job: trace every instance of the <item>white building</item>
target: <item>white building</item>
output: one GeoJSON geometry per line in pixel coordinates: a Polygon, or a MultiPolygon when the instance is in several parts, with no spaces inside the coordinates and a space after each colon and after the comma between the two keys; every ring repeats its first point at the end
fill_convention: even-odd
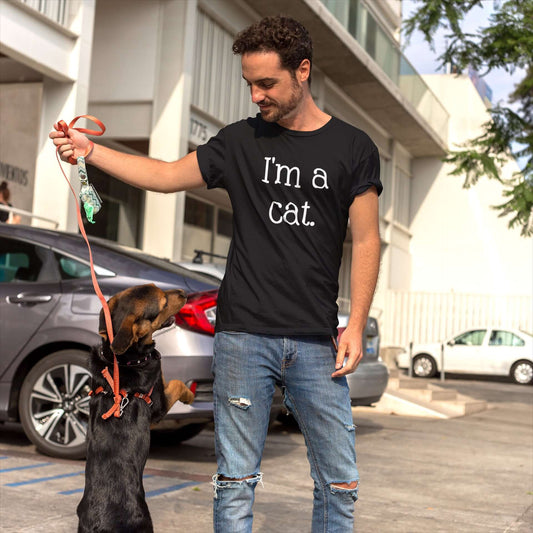
{"type": "MultiPolygon", "coordinates": [[[[230,52],[235,33],[264,15],[283,13],[301,20],[310,30],[314,43],[313,93],[320,108],[367,131],[380,149],[384,190],[381,200],[382,269],[372,313],[379,318],[385,344],[392,345],[454,333],[453,327],[468,326],[474,318],[508,322],[531,330],[532,244],[506,228],[506,223],[489,206],[501,202],[501,188],[488,181],[466,192],[460,179],[448,177],[441,159],[452,144],[472,136],[486,118],[485,106],[468,78],[421,77],[400,53],[398,43],[402,4],[396,0],[13,0],[0,0],[0,180],[9,180],[15,206],[58,221],[60,228],[76,231],[74,200],[59,171],[48,133],[55,121],[89,113],[103,120],[108,130],[100,142],[119,149],[167,160],[177,159],[207,140],[225,124],[256,113],[240,71],[240,59],[230,52]],[[488,309],[487,302],[496,307],[489,313],[476,315],[476,309],[488,309]],[[443,316],[442,298],[452,301],[443,316]]],[[[225,192],[200,190],[170,195],[140,192],[90,168],[90,177],[106,204],[88,231],[175,260],[191,259],[195,248],[225,254],[231,234],[231,207],[225,192]]],[[[345,310],[349,293],[349,252],[345,254],[340,280],[340,304],[345,310]]]]}

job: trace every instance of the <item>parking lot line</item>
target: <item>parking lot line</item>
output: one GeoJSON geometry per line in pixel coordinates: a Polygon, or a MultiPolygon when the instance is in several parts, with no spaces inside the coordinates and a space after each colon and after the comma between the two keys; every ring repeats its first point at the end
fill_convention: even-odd
{"type": "Polygon", "coordinates": [[[4,473],[13,471],[29,469],[41,467],[45,466],[49,466],[53,463],[39,463],[35,464],[16,467],[13,467],[4,469],[0,469],[0,473],[4,473]]]}
{"type": "Polygon", "coordinates": [[[82,474],[84,474],[84,470],[72,473],[63,474],[41,478],[33,479],[20,482],[10,483],[5,484],[5,486],[16,487],[26,485],[39,483],[63,478],[76,476],[82,474]]]}
{"type": "Polygon", "coordinates": [[[192,481],[180,484],[162,488],[146,492],[145,497],[148,498],[153,497],[170,492],[177,491],[187,487],[195,485],[199,485],[200,483],[192,481]]]}
{"type": "MultiPolygon", "coordinates": [[[[162,495],[184,489],[188,487],[200,485],[204,483],[203,477],[210,479],[210,476],[206,476],[194,475],[192,480],[189,476],[193,475],[189,473],[166,471],[155,469],[148,469],[148,473],[143,476],[143,480],[154,478],[156,487],[152,484],[153,489],[146,491],[145,498],[155,498],[162,495]],[[170,481],[174,481],[174,484],[156,488],[159,483],[163,484],[170,481]],[[176,478],[185,476],[185,480],[176,478]],[[181,481],[177,485],[176,481],[181,481]]],[[[6,487],[19,487],[67,478],[74,478],[81,475],[80,482],[84,483],[84,469],[79,471],[29,479],[25,480],[2,483],[6,487]]],[[[23,471],[29,469],[57,465],[55,462],[47,462],[43,463],[37,463],[0,469],[0,473],[23,471]]],[[[80,487],[76,481],[72,483],[79,486],[74,488],[63,487],[67,490],[62,490],[55,493],[65,496],[76,495],[84,493],[84,486],[80,487]]],[[[14,456],[1,456],[6,459],[13,459],[14,456]]]]}
{"type": "Polygon", "coordinates": [[[63,491],[58,492],[58,494],[65,495],[71,495],[77,493],[82,493],[84,490],[84,488],[77,488],[75,489],[63,491]]]}

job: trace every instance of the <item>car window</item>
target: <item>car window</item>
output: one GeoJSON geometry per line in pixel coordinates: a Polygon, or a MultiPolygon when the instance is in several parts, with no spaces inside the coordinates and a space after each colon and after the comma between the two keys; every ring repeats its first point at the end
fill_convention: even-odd
{"type": "Polygon", "coordinates": [[[32,243],[5,238],[0,237],[0,282],[5,283],[36,282],[43,282],[58,281],[57,268],[55,264],[50,250],[32,243]]]}
{"type": "Polygon", "coordinates": [[[456,345],[481,346],[486,333],[485,329],[481,330],[473,330],[462,334],[458,336],[454,339],[456,345]]]}
{"type": "Polygon", "coordinates": [[[508,346],[519,347],[525,345],[525,341],[516,335],[511,332],[507,331],[497,330],[493,330],[489,341],[489,345],[494,346],[508,346]]]}
{"type": "Polygon", "coordinates": [[[62,279],[72,279],[85,278],[90,276],[91,274],[90,266],[82,263],[70,257],[63,256],[56,253],[56,257],[60,268],[60,274],[62,279]]]}

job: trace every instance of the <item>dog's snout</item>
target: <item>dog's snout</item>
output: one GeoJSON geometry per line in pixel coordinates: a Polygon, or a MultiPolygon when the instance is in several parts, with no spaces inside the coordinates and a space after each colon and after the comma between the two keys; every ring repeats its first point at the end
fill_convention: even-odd
{"type": "Polygon", "coordinates": [[[175,323],[175,317],[176,316],[172,315],[162,324],[161,328],[165,328],[171,326],[175,323]]]}

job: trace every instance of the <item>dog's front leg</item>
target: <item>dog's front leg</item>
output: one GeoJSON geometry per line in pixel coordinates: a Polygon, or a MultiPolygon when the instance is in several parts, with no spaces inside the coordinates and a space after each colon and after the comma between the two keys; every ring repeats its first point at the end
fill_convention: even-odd
{"type": "Polygon", "coordinates": [[[178,400],[186,404],[191,404],[194,400],[194,394],[182,381],[178,380],[172,380],[167,383],[163,380],[165,398],[166,400],[166,406],[167,412],[178,400]]]}

